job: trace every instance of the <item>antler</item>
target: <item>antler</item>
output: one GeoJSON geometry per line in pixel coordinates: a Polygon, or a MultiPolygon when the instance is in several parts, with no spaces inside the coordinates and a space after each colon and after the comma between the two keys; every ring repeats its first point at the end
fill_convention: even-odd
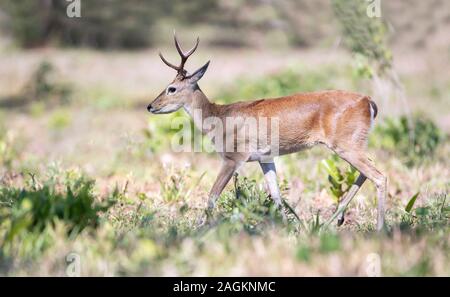
{"type": "Polygon", "coordinates": [[[199,37],[197,37],[197,40],[195,46],[187,52],[183,52],[179,43],[176,36],[175,31],[174,34],[174,40],[176,48],[181,58],[181,62],[179,66],[176,66],[166,60],[160,52],[159,55],[162,61],[168,66],[176,70],[177,70],[178,74],[184,76],[188,73],[187,72],[184,68],[184,66],[188,58],[194,53],[197,48],[199,44],[199,37]]]}

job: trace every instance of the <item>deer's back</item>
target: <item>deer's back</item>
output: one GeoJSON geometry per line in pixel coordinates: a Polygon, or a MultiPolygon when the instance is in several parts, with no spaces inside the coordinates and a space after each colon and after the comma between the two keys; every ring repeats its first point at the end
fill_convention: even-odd
{"type": "Polygon", "coordinates": [[[366,142],[371,120],[369,97],[358,93],[336,90],[295,94],[290,96],[235,103],[227,106],[224,115],[231,117],[239,116],[244,117],[266,118],[270,119],[277,118],[279,122],[279,135],[283,135],[279,140],[279,148],[280,154],[290,153],[318,143],[324,143],[331,147],[341,145],[357,145],[364,146],[366,142]]]}

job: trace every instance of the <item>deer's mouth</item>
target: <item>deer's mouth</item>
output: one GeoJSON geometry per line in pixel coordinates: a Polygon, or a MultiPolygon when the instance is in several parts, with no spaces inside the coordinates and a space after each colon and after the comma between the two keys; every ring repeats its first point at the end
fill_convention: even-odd
{"type": "Polygon", "coordinates": [[[148,107],[148,111],[154,114],[165,114],[173,112],[178,110],[181,106],[182,105],[174,104],[170,104],[159,108],[155,108],[151,106],[148,107]]]}

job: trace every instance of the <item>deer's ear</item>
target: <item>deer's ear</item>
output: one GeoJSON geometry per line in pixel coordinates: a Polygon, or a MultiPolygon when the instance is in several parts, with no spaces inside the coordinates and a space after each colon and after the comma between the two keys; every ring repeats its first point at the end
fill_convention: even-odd
{"type": "Polygon", "coordinates": [[[198,80],[200,80],[205,73],[209,65],[210,61],[209,60],[206,64],[197,70],[191,75],[188,78],[190,83],[193,84],[198,82],[198,80]]]}

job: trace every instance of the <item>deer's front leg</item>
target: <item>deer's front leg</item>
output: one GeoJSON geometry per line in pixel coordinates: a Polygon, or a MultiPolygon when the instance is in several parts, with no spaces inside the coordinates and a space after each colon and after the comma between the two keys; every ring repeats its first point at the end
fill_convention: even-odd
{"type": "Polygon", "coordinates": [[[212,211],[215,206],[216,201],[231,178],[233,174],[237,168],[237,162],[233,160],[226,159],[223,164],[221,169],[215,182],[209,194],[207,213],[208,215],[212,211]]]}
{"type": "Polygon", "coordinates": [[[265,179],[267,186],[268,186],[271,197],[279,208],[282,206],[281,196],[280,191],[278,186],[276,169],[275,165],[273,161],[269,162],[260,162],[260,165],[264,174],[265,179]]]}
{"type": "Polygon", "coordinates": [[[269,189],[270,194],[275,203],[281,212],[282,217],[284,222],[287,222],[287,218],[286,216],[284,207],[282,203],[281,196],[277,180],[277,176],[275,164],[272,159],[271,161],[267,162],[268,161],[264,162],[261,161],[259,162],[261,167],[264,174],[265,180],[269,189]]]}

